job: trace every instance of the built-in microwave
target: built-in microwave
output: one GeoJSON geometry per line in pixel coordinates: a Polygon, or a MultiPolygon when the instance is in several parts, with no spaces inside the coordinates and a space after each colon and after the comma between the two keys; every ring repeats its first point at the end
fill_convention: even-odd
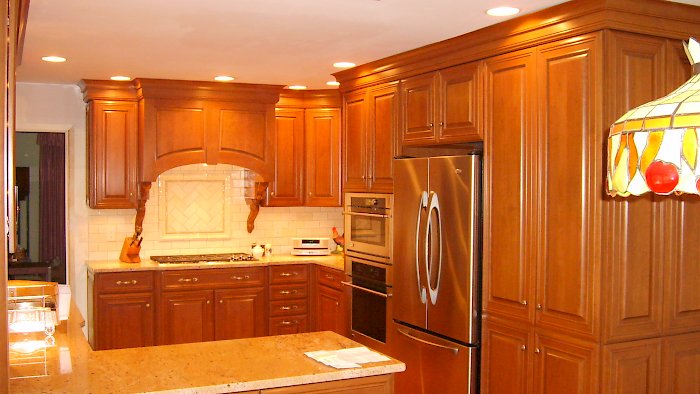
{"type": "Polygon", "coordinates": [[[345,193],[344,214],[345,242],[346,251],[360,253],[370,259],[390,263],[392,254],[392,226],[391,222],[393,198],[391,194],[345,193]]]}

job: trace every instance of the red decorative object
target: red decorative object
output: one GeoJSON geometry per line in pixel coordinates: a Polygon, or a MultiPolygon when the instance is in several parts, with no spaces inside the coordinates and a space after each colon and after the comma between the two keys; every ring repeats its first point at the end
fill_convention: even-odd
{"type": "Polygon", "coordinates": [[[654,192],[658,194],[670,194],[679,182],[679,171],[674,164],[656,160],[652,162],[647,169],[645,175],[648,186],[654,192]]]}

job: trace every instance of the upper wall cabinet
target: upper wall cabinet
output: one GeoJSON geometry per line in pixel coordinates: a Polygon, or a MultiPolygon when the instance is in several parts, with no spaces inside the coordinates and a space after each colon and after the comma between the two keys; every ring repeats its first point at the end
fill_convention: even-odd
{"type": "Polygon", "coordinates": [[[336,90],[317,90],[319,91],[285,92],[282,96],[275,111],[275,130],[274,173],[268,191],[267,206],[341,206],[340,161],[341,154],[340,147],[341,132],[340,127],[340,93],[336,90]]]}
{"type": "Polygon", "coordinates": [[[114,209],[135,208],[137,203],[138,135],[138,105],[135,90],[123,84],[104,81],[82,81],[81,85],[87,102],[88,148],[88,203],[91,208],[102,209],[110,208],[114,209]]]}
{"type": "Polygon", "coordinates": [[[343,154],[344,182],[343,191],[348,192],[378,192],[389,193],[393,192],[393,176],[392,163],[395,152],[395,138],[397,127],[398,112],[397,83],[389,83],[346,94],[344,98],[344,123],[343,154]]]}
{"type": "Polygon", "coordinates": [[[401,106],[401,144],[405,146],[424,146],[479,141],[483,139],[483,133],[481,127],[481,98],[482,87],[480,75],[481,62],[474,62],[404,79],[400,83],[401,106]]]}
{"type": "Polygon", "coordinates": [[[210,164],[227,163],[251,169],[269,181],[272,177],[274,165],[274,104],[278,101],[280,86],[268,85],[229,84],[139,79],[135,81],[139,92],[142,117],[140,135],[141,162],[140,181],[153,181],[161,173],[168,169],[187,164],[206,163],[210,164]]]}

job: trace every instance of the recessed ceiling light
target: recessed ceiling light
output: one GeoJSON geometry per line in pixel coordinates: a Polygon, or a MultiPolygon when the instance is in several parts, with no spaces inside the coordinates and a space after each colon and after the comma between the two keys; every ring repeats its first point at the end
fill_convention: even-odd
{"type": "Polygon", "coordinates": [[[340,84],[340,82],[336,81],[330,81],[326,82],[326,85],[331,86],[339,86],[340,84]]]}
{"type": "Polygon", "coordinates": [[[131,77],[118,75],[119,76],[114,76],[110,77],[111,80],[118,81],[131,81],[131,77]]]}
{"type": "Polygon", "coordinates": [[[41,58],[44,61],[58,63],[67,61],[66,60],[66,58],[57,56],[46,56],[41,58]]]}
{"type": "Polygon", "coordinates": [[[514,7],[504,6],[500,6],[502,7],[497,7],[489,9],[485,12],[489,15],[492,16],[502,17],[503,16],[509,16],[517,14],[520,12],[520,9],[514,7]]]}
{"type": "Polygon", "coordinates": [[[297,90],[302,90],[307,89],[307,87],[303,85],[290,85],[289,84],[288,89],[297,90]]]}
{"type": "Polygon", "coordinates": [[[339,68],[348,68],[355,67],[356,65],[355,63],[349,62],[335,62],[333,65],[334,67],[339,68]]]}
{"type": "Polygon", "coordinates": [[[215,81],[224,82],[229,82],[234,80],[234,77],[222,75],[218,76],[217,75],[214,79],[215,81]]]}

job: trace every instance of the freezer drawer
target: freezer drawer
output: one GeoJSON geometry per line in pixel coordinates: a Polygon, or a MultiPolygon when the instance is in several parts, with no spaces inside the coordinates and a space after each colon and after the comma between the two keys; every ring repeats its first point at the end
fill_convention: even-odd
{"type": "Polygon", "coordinates": [[[474,394],[478,393],[477,379],[478,375],[478,348],[464,346],[397,324],[392,325],[394,342],[391,347],[391,356],[400,360],[406,364],[406,371],[396,375],[395,388],[395,393],[416,394],[432,394],[439,393],[462,394],[474,394]]]}

